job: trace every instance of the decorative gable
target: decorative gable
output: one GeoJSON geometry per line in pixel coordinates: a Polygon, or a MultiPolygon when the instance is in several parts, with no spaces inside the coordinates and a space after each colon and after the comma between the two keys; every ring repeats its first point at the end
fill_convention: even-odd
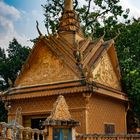
{"type": "Polygon", "coordinates": [[[45,47],[43,43],[40,43],[39,45],[35,47],[33,53],[30,57],[25,67],[22,71],[18,78],[17,78],[15,86],[23,86],[36,85],[48,83],[58,82],[72,80],[76,80],[79,78],[65,65],[66,64],[46,46],[45,47]]]}
{"type": "Polygon", "coordinates": [[[109,56],[107,52],[102,56],[102,57],[98,63],[95,67],[93,71],[92,72],[94,81],[102,84],[116,89],[121,90],[120,82],[116,74],[112,65],[112,63],[109,56]]]}
{"type": "Polygon", "coordinates": [[[60,95],[57,100],[54,104],[53,109],[50,116],[49,115],[48,119],[57,120],[71,120],[71,116],[69,110],[68,111],[68,106],[65,100],[64,96],[60,95]]]}

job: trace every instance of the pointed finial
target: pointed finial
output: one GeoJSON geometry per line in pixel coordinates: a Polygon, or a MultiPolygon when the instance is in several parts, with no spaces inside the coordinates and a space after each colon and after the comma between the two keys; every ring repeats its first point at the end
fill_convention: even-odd
{"type": "Polygon", "coordinates": [[[36,21],[36,27],[38,32],[41,37],[42,35],[42,34],[39,28],[39,24],[37,20],[36,21]]]}
{"type": "Polygon", "coordinates": [[[66,11],[69,10],[67,11],[72,10],[73,10],[73,0],[65,0],[64,5],[64,10],[66,11]]]}

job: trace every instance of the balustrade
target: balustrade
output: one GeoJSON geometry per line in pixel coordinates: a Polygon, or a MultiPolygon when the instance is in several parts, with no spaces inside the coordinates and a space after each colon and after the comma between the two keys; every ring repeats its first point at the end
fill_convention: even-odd
{"type": "Polygon", "coordinates": [[[3,122],[1,122],[0,125],[0,140],[40,140],[40,137],[42,137],[41,140],[47,140],[47,135],[45,134],[47,134],[45,130],[33,129],[29,127],[25,127],[25,128],[21,126],[20,127],[15,125],[16,126],[11,126],[3,122]],[[35,139],[35,135],[37,136],[35,139]]]}
{"type": "MultiPolygon", "coordinates": [[[[25,128],[21,126],[20,127],[14,126],[10,126],[7,124],[3,122],[1,123],[0,124],[0,140],[40,140],[40,136],[42,137],[41,140],[47,140],[47,134],[46,130],[33,129],[28,127],[25,128]],[[36,139],[35,137],[36,134],[36,139]]],[[[140,134],[135,134],[119,135],[106,135],[92,134],[94,135],[90,134],[90,135],[83,134],[76,136],[76,140],[140,140],[140,134]]]]}

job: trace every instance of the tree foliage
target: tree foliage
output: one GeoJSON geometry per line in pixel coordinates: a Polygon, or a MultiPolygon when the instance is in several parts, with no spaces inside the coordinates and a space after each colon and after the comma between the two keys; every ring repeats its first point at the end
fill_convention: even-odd
{"type": "Polygon", "coordinates": [[[29,47],[22,46],[22,45],[18,43],[18,41],[14,38],[9,44],[9,46],[7,50],[7,55],[6,57],[6,53],[3,48],[2,50],[0,47],[0,76],[1,78],[0,85],[1,83],[0,90],[3,90],[7,88],[13,84],[17,76],[20,71],[21,67],[25,61],[29,53],[30,49],[29,47]]]}
{"type": "MultiPolygon", "coordinates": [[[[83,5],[79,0],[74,0],[74,8],[77,12],[78,13],[82,26],[81,24],[84,33],[86,34],[84,35],[90,35],[88,34],[94,33],[95,36],[98,28],[102,27],[107,24],[110,25],[110,28],[114,25],[118,23],[118,20],[121,16],[124,20],[125,19],[128,17],[129,10],[124,10],[121,8],[123,7],[118,4],[119,2],[119,0],[85,0],[83,5]]],[[[64,4],[64,0],[48,0],[44,6],[43,5],[45,20],[45,25],[47,29],[48,33],[55,33],[55,32],[59,25],[59,21],[61,14],[59,13],[62,13],[64,9],[63,10],[64,4]]],[[[102,32],[103,34],[103,31],[102,32]]]]}
{"type": "MultiPolygon", "coordinates": [[[[18,43],[18,41],[14,38],[9,44],[9,46],[7,50],[7,55],[4,49],[0,48],[0,91],[1,91],[5,90],[11,86],[13,86],[13,84],[17,76],[20,71],[21,67],[25,61],[29,53],[30,49],[29,47],[22,46],[22,45],[18,43]]],[[[7,112],[4,108],[4,104],[1,100],[0,103],[0,122],[2,121],[6,121],[7,117],[7,112]]]]}
{"type": "Polygon", "coordinates": [[[124,91],[127,93],[130,100],[132,104],[132,108],[134,113],[139,120],[140,120],[140,103],[139,105],[140,99],[140,55],[139,57],[140,53],[140,20],[132,19],[134,20],[130,23],[126,25],[122,25],[121,32],[121,33],[116,42],[117,49],[119,58],[120,59],[120,63],[122,75],[122,82],[124,91]]]}

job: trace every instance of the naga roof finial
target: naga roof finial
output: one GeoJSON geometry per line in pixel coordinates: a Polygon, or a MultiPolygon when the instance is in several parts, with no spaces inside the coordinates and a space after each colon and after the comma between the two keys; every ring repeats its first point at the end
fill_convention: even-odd
{"type": "Polygon", "coordinates": [[[64,10],[66,11],[73,10],[73,0],[65,0],[64,3],[64,10]]]}

